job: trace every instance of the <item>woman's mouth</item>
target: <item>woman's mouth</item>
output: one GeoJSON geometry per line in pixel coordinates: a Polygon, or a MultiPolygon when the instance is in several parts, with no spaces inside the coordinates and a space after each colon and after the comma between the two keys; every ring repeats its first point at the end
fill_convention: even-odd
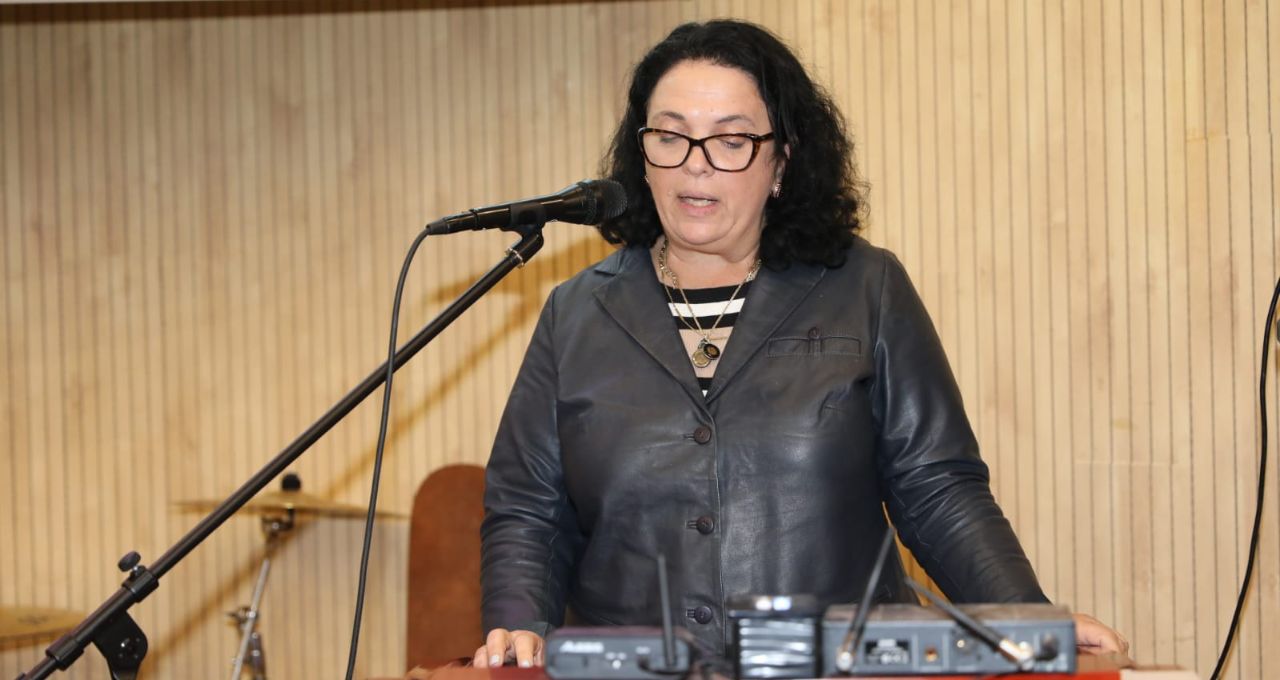
{"type": "Polygon", "coordinates": [[[683,195],[679,197],[681,202],[694,207],[707,207],[717,202],[716,199],[700,196],[683,195]]]}

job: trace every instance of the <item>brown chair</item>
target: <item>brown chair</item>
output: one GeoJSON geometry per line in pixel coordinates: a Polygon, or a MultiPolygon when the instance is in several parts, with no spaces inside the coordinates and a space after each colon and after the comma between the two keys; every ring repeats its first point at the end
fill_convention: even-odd
{"type": "Polygon", "coordinates": [[[406,668],[439,666],[459,657],[470,657],[483,640],[480,612],[480,525],[483,515],[484,467],[464,464],[447,466],[432,472],[420,486],[415,496],[410,524],[406,650],[406,668]]]}

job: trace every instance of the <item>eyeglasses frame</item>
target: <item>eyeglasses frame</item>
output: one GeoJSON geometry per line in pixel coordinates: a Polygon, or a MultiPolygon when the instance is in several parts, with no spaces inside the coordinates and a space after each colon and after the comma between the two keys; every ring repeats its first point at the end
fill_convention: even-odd
{"type": "Polygon", "coordinates": [[[750,168],[758,154],[762,143],[773,140],[775,136],[773,132],[761,134],[745,133],[721,133],[697,139],[681,133],[666,129],[645,126],[638,129],[636,135],[637,143],[646,162],[658,168],[669,169],[679,168],[687,162],[695,147],[700,148],[709,165],[719,171],[726,172],[743,172],[750,168]],[[716,165],[705,146],[706,141],[725,137],[743,137],[749,139],[753,145],[751,157],[743,167],[735,170],[724,169],[716,165]],[[674,135],[685,139],[689,144],[685,155],[680,162],[674,165],[661,165],[653,162],[646,152],[643,140],[645,134],[651,132],[659,132],[674,135]]]}

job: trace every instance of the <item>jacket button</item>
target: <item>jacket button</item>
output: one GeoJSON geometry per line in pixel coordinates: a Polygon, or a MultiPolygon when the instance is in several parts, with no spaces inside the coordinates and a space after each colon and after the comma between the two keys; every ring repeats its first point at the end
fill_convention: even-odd
{"type": "Polygon", "coordinates": [[[706,606],[700,606],[695,609],[690,610],[686,610],[686,615],[700,624],[707,624],[711,622],[713,618],[713,613],[710,607],[706,606]]]}
{"type": "Polygon", "coordinates": [[[816,327],[811,327],[808,331],[808,337],[811,339],[819,339],[821,335],[820,328],[816,327]]]}
{"type": "Polygon", "coordinates": [[[715,525],[714,519],[709,516],[700,516],[695,523],[695,527],[700,534],[707,535],[711,534],[714,531],[715,525]]]}
{"type": "Polygon", "coordinates": [[[695,442],[701,445],[707,444],[711,440],[712,436],[711,429],[705,426],[698,426],[693,433],[693,438],[695,442]]]}

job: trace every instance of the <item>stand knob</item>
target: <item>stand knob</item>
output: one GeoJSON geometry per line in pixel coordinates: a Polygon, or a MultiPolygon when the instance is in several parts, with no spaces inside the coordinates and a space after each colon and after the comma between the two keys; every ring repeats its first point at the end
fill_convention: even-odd
{"type": "Polygon", "coordinates": [[[122,572],[129,573],[133,568],[139,564],[141,557],[139,553],[135,551],[129,551],[118,560],[117,567],[122,572]]]}

